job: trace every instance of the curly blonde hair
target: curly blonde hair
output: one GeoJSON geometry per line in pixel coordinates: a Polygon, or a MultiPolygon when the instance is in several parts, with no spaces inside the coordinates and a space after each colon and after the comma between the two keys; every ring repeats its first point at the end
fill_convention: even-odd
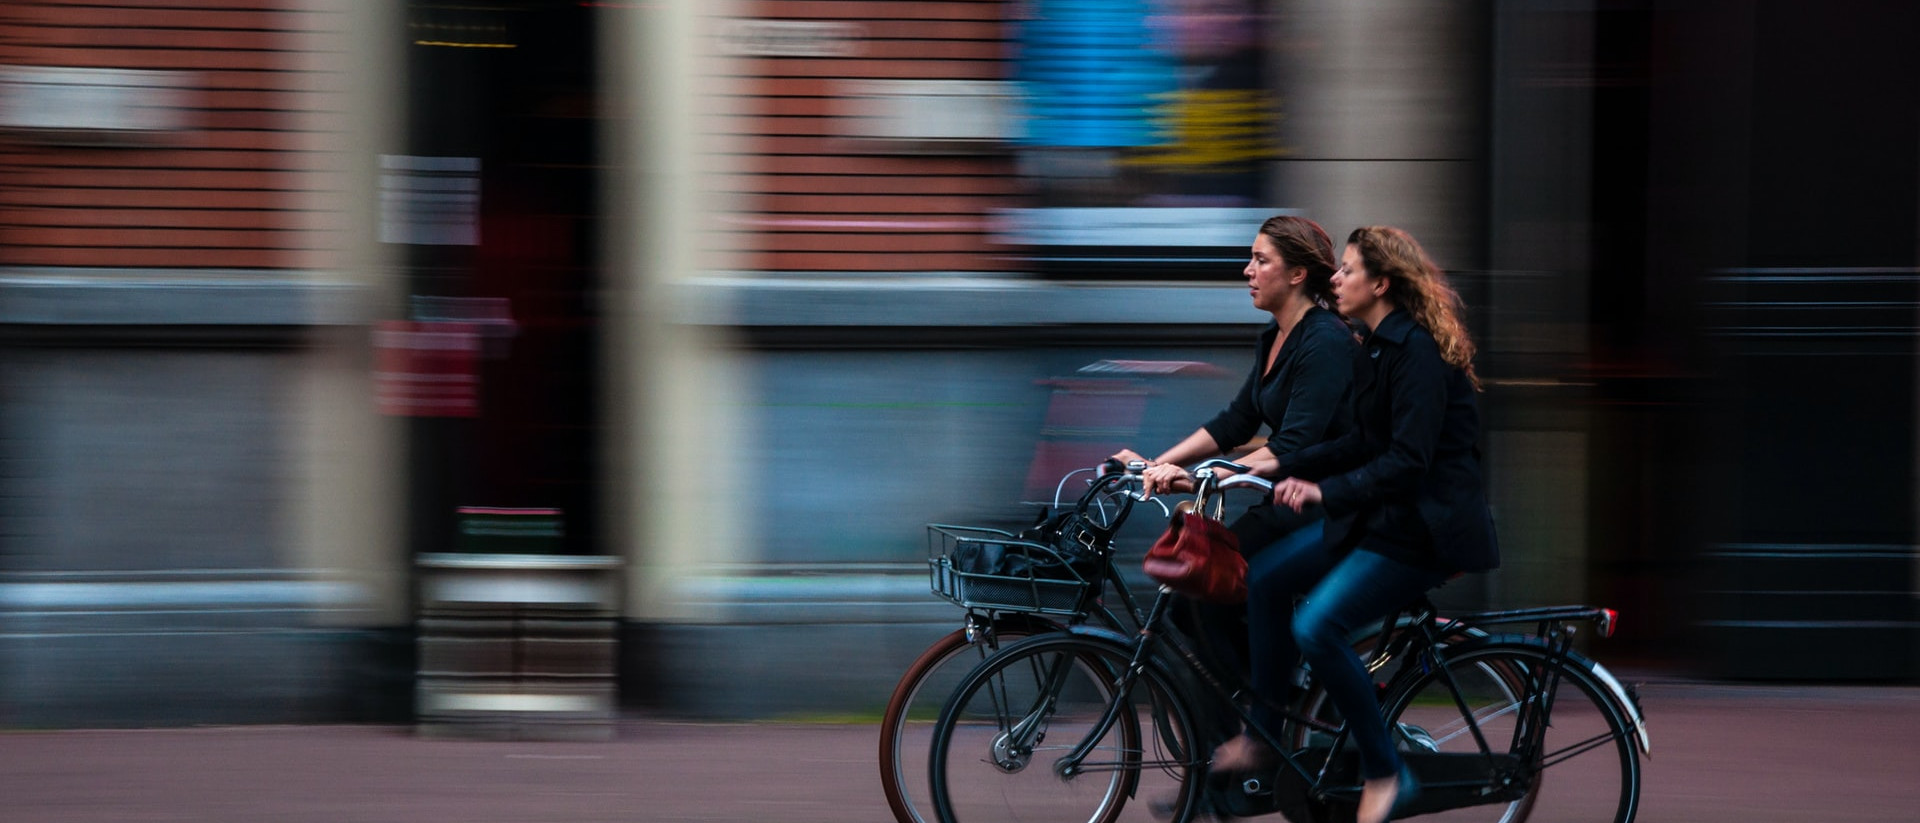
{"type": "Polygon", "coordinates": [[[1368,226],[1353,230],[1346,242],[1358,250],[1366,270],[1371,276],[1389,280],[1388,297],[1411,314],[1416,323],[1433,335],[1445,363],[1462,369],[1477,392],[1483,388],[1473,366],[1476,347],[1460,317],[1463,311],[1463,301],[1443,273],[1413,237],[1402,229],[1386,226],[1368,226]]]}

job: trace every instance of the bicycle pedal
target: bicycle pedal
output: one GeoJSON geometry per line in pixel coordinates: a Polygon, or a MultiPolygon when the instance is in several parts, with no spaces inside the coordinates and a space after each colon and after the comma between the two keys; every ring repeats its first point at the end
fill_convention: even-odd
{"type": "Polygon", "coordinates": [[[1297,804],[1280,797],[1278,775],[1249,776],[1244,774],[1222,774],[1211,776],[1206,796],[1212,809],[1218,817],[1235,819],[1257,817],[1272,814],[1278,811],[1289,811],[1289,807],[1297,804]]]}

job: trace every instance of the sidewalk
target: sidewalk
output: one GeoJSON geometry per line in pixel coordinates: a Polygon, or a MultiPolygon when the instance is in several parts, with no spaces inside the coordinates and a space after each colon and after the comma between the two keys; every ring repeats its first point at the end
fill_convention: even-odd
{"type": "MultiPolygon", "coordinates": [[[[641,718],[624,722],[617,740],[605,743],[526,743],[428,740],[392,726],[238,727],[162,730],[0,733],[0,805],[8,822],[150,821],[336,823],[521,823],[525,821],[780,821],[784,823],[885,823],[892,819],[878,788],[873,725],[680,723],[641,718]]],[[[1654,744],[1639,819],[1645,823],[1874,822],[1912,820],[1920,806],[1920,688],[1740,686],[1658,681],[1640,687],[1654,744]]]]}

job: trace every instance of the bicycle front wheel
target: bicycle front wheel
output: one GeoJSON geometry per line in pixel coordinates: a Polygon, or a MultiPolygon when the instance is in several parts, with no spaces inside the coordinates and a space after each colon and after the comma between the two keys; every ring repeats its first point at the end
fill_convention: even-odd
{"type": "Polygon", "coordinates": [[[1197,752],[1191,713],[1156,667],[1126,677],[1130,648],[1074,636],[1036,636],[1007,647],[970,673],[945,707],[934,732],[929,773],[933,805],[940,823],[1107,823],[1167,820],[1182,823],[1193,814],[1206,755],[1197,752]]]}
{"type": "Polygon", "coordinates": [[[1413,671],[1391,688],[1383,709],[1402,755],[1423,780],[1422,807],[1451,806],[1424,818],[1449,823],[1602,823],[1631,823],[1636,814],[1641,780],[1639,754],[1631,723],[1577,655],[1556,656],[1536,639],[1498,638],[1466,642],[1440,651],[1445,667],[1413,671]]]}
{"type": "Polygon", "coordinates": [[[934,818],[928,798],[928,752],[940,709],[971,670],[1004,645],[1037,634],[1063,628],[1044,619],[1008,616],[989,623],[971,639],[965,630],[955,631],[932,644],[904,673],[890,699],[881,722],[879,746],[879,769],[884,793],[898,823],[930,823],[934,818]]]}

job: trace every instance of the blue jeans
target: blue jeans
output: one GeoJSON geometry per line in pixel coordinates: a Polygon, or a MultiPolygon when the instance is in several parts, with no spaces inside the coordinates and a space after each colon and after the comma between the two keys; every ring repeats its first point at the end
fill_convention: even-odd
{"type": "MultiPolygon", "coordinates": [[[[1217,604],[1186,600],[1171,613],[1172,620],[1179,629],[1198,641],[1196,650],[1209,669],[1232,683],[1250,678],[1247,604],[1217,604]]],[[[1303,516],[1260,503],[1234,518],[1229,526],[1249,560],[1250,575],[1272,551],[1284,551],[1302,540],[1319,540],[1324,528],[1317,512],[1303,516]]],[[[1202,724],[1212,745],[1242,731],[1240,720],[1229,702],[1208,700],[1203,708],[1202,724]]]]}
{"type": "MultiPolygon", "coordinates": [[[[1292,700],[1292,673],[1303,657],[1342,716],[1360,754],[1362,775],[1369,779],[1396,775],[1401,763],[1382,718],[1372,678],[1350,645],[1352,633],[1446,581],[1448,575],[1402,563],[1360,548],[1338,557],[1323,544],[1317,524],[1293,533],[1258,554],[1249,569],[1248,625],[1253,687],[1265,699],[1283,705],[1292,700]],[[1305,596],[1296,611],[1295,596],[1305,596]]],[[[1277,718],[1256,701],[1255,718],[1268,730],[1274,729],[1277,718]]]]}

